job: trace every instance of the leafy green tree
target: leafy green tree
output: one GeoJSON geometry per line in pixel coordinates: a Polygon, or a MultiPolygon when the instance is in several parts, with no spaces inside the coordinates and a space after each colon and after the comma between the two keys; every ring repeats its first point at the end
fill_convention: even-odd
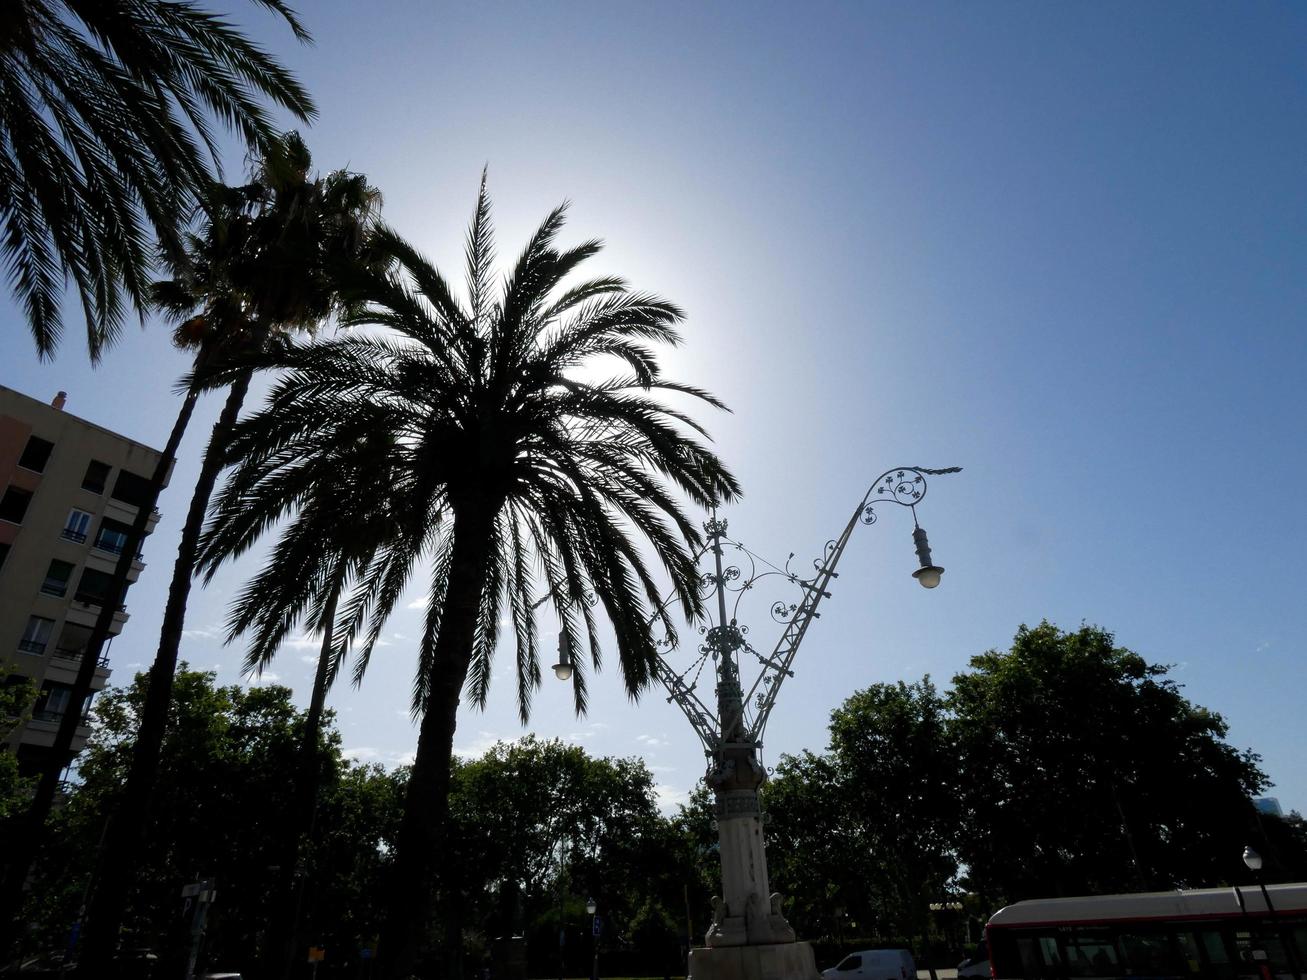
{"type": "MultiPolygon", "coordinates": [[[[0,742],[4,741],[17,727],[25,722],[37,697],[37,687],[30,678],[11,672],[10,666],[0,662],[0,742]]],[[[16,755],[0,749],[0,826],[23,811],[30,787],[30,780],[21,776],[16,755]]]]}
{"type": "Polygon", "coordinates": [[[847,933],[869,935],[886,914],[880,886],[887,857],[869,838],[875,831],[857,810],[853,800],[845,796],[842,777],[831,756],[804,752],[796,756],[784,755],[762,791],[767,815],[768,866],[773,886],[786,898],[786,916],[799,934],[807,937],[829,936],[841,941],[847,933]]]}
{"type": "Polygon", "coordinates": [[[944,701],[928,678],[914,684],[877,684],[851,695],[831,716],[829,751],[822,755],[784,756],[764,791],[769,820],[769,863],[776,886],[791,897],[792,921],[811,935],[826,935],[838,941],[857,936],[921,936],[924,940],[930,933],[929,906],[950,896],[958,869],[955,853],[959,814],[956,799],[957,772],[944,701]]]}
{"type": "Polygon", "coordinates": [[[1207,885],[1239,879],[1243,872],[1237,842],[1254,839],[1255,817],[1250,798],[1268,784],[1255,753],[1237,750],[1225,741],[1227,727],[1220,715],[1189,702],[1164,667],[1116,645],[1112,634],[1092,625],[1065,633],[1045,621],[1034,628],[1021,627],[1009,651],[991,651],[971,659],[971,670],[957,675],[949,699],[961,774],[957,788],[964,810],[959,849],[973,890],[996,900],[1207,885]]]}
{"type": "MultiPolygon", "coordinates": [[[[228,395],[204,457],[183,528],[163,616],[160,637],[120,816],[109,829],[104,854],[106,874],[88,915],[84,959],[92,969],[100,969],[112,954],[124,905],[120,886],[136,858],[155,786],[187,606],[205,513],[223,462],[223,444],[239,414],[254,372],[253,359],[292,331],[313,331],[348,306],[345,283],[375,258],[366,238],[380,197],[362,175],[341,171],[314,177],[310,153],[298,134],[288,133],[265,152],[253,182],[238,188],[224,188],[217,196],[222,204],[188,240],[187,254],[177,265],[177,278],[154,286],[154,300],[180,321],[176,340],[197,350],[197,363],[176,429],[183,428],[200,386],[227,383],[228,395]]],[[[94,634],[87,652],[97,645],[94,634]]],[[[156,474],[155,495],[162,475],[156,474]]]]}
{"type": "Polygon", "coordinates": [[[863,828],[857,846],[868,846],[880,859],[879,891],[885,900],[887,919],[899,933],[923,936],[923,951],[929,931],[929,905],[950,897],[958,868],[956,857],[958,814],[957,792],[958,770],[944,701],[928,677],[917,683],[878,684],[856,693],[831,715],[831,762],[839,775],[838,788],[845,807],[854,809],[863,828]]]}
{"type": "MultiPolygon", "coordinates": [[[[228,21],[187,0],[6,0],[0,28],[0,243],[11,289],[22,306],[41,357],[52,356],[62,333],[61,303],[66,281],[71,278],[85,315],[88,347],[95,360],[123,325],[125,299],[141,311],[145,306],[156,238],[170,255],[180,252],[181,231],[193,206],[206,201],[213,175],[217,120],[240,135],[252,149],[265,149],[277,136],[261,100],[268,99],[305,121],[317,113],[311,99],[293,76],[228,21]]],[[[282,0],[255,0],[281,17],[302,42],[310,37],[282,0]]]]}
{"type": "Polygon", "coordinates": [[[439,919],[444,932],[444,973],[450,977],[462,975],[456,955],[469,935],[492,937],[525,932],[533,970],[547,975],[557,969],[559,928],[571,933],[570,948],[586,949],[584,902],[595,897],[611,936],[621,935],[661,967],[666,946],[676,949],[677,931],[664,928],[680,907],[694,861],[675,827],[658,812],[652,775],[640,760],[589,757],[580,747],[527,737],[512,743],[498,743],[479,759],[454,762],[449,802],[450,822],[462,846],[446,854],[439,919]]]}
{"type": "MultiPolygon", "coordinates": [[[[403,447],[404,515],[350,604],[369,607],[372,620],[359,658],[365,663],[382,625],[420,558],[430,556],[433,568],[412,705],[421,721],[380,954],[380,977],[405,977],[412,971],[427,933],[440,854],[449,848],[447,808],[454,730],[464,690],[476,704],[486,699],[504,609],[515,642],[520,714],[525,718],[540,677],[536,612],[542,596],[549,601],[573,650],[581,651],[584,634],[593,663],[599,662],[598,625],[586,597],[595,596],[615,628],[617,652],[628,691],[635,696],[652,680],[655,650],[648,619],[660,596],[645,554],[663,566],[692,616],[700,606],[693,552],[701,537],[668,485],[698,507],[735,497],[737,483],[702,440],[695,420],[651,396],[654,391],[719,405],[708,393],[662,378],[652,344],[676,344],[677,307],[608,277],[564,287],[568,274],[600,249],[598,241],[559,251],[553,242],[564,221],[562,207],[549,214],[495,297],[490,207],[483,182],[468,240],[467,301],[460,304],[440,272],[395,234],[378,236],[399,261],[399,274],[375,277],[367,291],[370,308],[350,322],[388,327],[391,333],[289,345],[273,362],[286,371],[263,411],[242,424],[232,449],[240,458],[279,456],[283,466],[297,466],[320,453],[320,437],[366,425],[403,447]],[[601,359],[626,366],[628,374],[599,379],[578,370],[601,359]]],[[[573,676],[576,709],[585,708],[585,660],[577,656],[573,676]]]]}
{"type": "Polygon", "coordinates": [[[1265,862],[1264,872],[1269,880],[1275,881],[1296,882],[1307,880],[1307,822],[1298,811],[1290,811],[1287,815],[1257,814],[1258,833],[1248,841],[1263,855],[1265,862]]]}
{"type": "MultiPolygon", "coordinates": [[[[153,948],[167,961],[182,957],[188,940],[180,896],[181,886],[211,875],[217,879],[219,893],[206,943],[208,962],[248,969],[265,930],[272,895],[268,886],[279,856],[280,834],[289,818],[293,788],[286,776],[302,763],[301,744],[306,720],[284,687],[216,687],[213,674],[181,667],[173,690],[173,722],[163,745],[159,789],[148,834],[153,846],[139,854],[129,877],[130,912],[124,924],[124,948],[153,948]]],[[[403,775],[344,763],[339,754],[339,736],[328,726],[316,746],[313,765],[320,770],[328,829],[309,856],[320,881],[309,911],[315,938],[347,950],[375,939],[378,918],[375,898],[397,827],[403,775]]],[[[106,825],[118,810],[146,697],[147,678],[141,673],[129,688],[110,688],[96,700],[94,732],[78,768],[80,781],[59,813],[51,846],[38,871],[27,919],[44,927],[45,948],[62,948],[83,897],[101,887],[106,870],[100,853],[106,825]]]]}

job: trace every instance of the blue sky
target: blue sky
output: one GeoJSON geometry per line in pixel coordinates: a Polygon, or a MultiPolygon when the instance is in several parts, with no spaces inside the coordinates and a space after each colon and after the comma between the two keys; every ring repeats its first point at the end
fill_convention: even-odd
{"type": "MultiPolygon", "coordinates": [[[[568,236],[607,239],[592,271],[615,272],[686,307],[686,345],[668,357],[669,373],[720,393],[735,412],[708,419],[721,451],[744,481],[746,501],[727,515],[733,533],[767,556],[815,557],[882,469],[905,464],[967,467],[934,483],[920,515],[947,575],[934,593],[912,583],[911,520],[893,513],[854,534],[831,600],[810,633],[769,727],[766,756],[824,746],[827,715],[851,691],[874,681],[950,677],[978,652],[1007,645],[1019,623],[1100,624],[1150,660],[1173,664],[1188,697],[1225,715],[1233,744],[1260,752],[1284,805],[1307,809],[1303,571],[1304,404],[1307,181],[1307,12],[1289,4],[446,4],[317,2],[303,6],[317,46],[296,49],[268,18],[239,12],[307,81],[323,111],[309,138],[319,166],[361,169],[385,192],[387,218],[448,270],[456,272],[480,171],[487,165],[506,260],[552,204],[573,201],[568,236]]],[[[68,389],[69,410],[158,446],[177,407],[170,388],[184,366],[157,323],[132,331],[95,371],[73,341],[42,366],[7,299],[0,308],[0,382],[43,398],[68,389]]],[[[654,691],[632,711],[609,664],[585,720],[571,718],[563,685],[548,682],[537,698],[532,730],[575,739],[592,752],[645,756],[672,802],[700,776],[703,760],[683,718],[654,691]]],[[[333,694],[346,745],[358,758],[395,762],[415,743],[407,707],[420,612],[399,612],[362,688],[333,694]]],[[[118,677],[152,659],[164,590],[210,404],[194,428],[130,603],[132,622],[112,649],[118,677]]],[[[184,656],[234,681],[240,656],[214,637],[246,564],[193,599],[184,656]]],[[[520,733],[507,657],[486,712],[464,711],[456,744],[468,753],[520,733]]],[[[311,679],[308,641],[272,667],[304,699],[311,679]]],[[[767,594],[743,615],[767,644],[767,594]]]]}

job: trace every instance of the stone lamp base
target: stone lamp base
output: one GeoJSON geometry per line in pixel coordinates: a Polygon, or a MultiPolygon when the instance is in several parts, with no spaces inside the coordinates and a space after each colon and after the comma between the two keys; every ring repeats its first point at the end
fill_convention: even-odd
{"type": "Polygon", "coordinates": [[[687,980],[819,980],[820,976],[811,945],[805,941],[773,944],[705,947],[690,950],[687,980]]]}

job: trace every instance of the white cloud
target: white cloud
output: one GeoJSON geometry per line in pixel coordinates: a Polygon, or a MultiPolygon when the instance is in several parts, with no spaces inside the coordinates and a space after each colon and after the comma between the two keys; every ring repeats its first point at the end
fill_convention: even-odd
{"type": "Polygon", "coordinates": [[[212,625],[187,629],[182,630],[182,637],[189,639],[218,639],[222,635],[218,626],[212,625]]]}
{"type": "Polygon", "coordinates": [[[412,601],[405,606],[406,609],[415,610],[425,609],[427,605],[426,600],[419,598],[412,601]]]}
{"type": "Polygon", "coordinates": [[[408,639],[407,635],[397,632],[393,632],[392,637],[396,640],[403,641],[408,639]]]}
{"type": "Polygon", "coordinates": [[[381,753],[377,749],[365,746],[350,748],[346,749],[341,752],[341,757],[347,760],[368,762],[380,758],[381,753]]]}
{"type": "Polygon", "coordinates": [[[312,654],[304,654],[299,658],[302,663],[312,665],[316,665],[318,659],[318,655],[312,654]]]}
{"type": "Polygon", "coordinates": [[[674,766],[668,766],[664,765],[662,766],[648,766],[647,768],[654,773],[668,773],[678,771],[678,767],[674,766]]]}
{"type": "Polygon", "coordinates": [[[263,671],[262,673],[249,677],[248,682],[251,687],[256,687],[274,684],[281,680],[280,674],[270,671],[263,671]]]}
{"type": "Polygon", "coordinates": [[[678,806],[687,805],[690,799],[690,793],[686,790],[681,790],[662,783],[654,785],[654,791],[658,807],[665,814],[671,814],[678,806]]]}
{"type": "Polygon", "coordinates": [[[497,742],[511,740],[492,732],[482,730],[477,733],[477,737],[471,741],[462,745],[456,745],[453,750],[455,754],[465,759],[473,759],[481,757],[497,742]]]}
{"type": "MultiPolygon", "coordinates": [[[[320,651],[323,639],[321,634],[302,634],[284,641],[284,646],[294,649],[320,651]]],[[[379,638],[376,644],[377,648],[391,645],[389,641],[383,638],[379,638]]],[[[316,662],[316,656],[311,658],[303,657],[304,662],[316,662]]]]}
{"type": "Polygon", "coordinates": [[[651,735],[643,734],[636,736],[636,740],[645,746],[650,748],[664,746],[670,744],[665,738],[661,738],[651,735]]]}

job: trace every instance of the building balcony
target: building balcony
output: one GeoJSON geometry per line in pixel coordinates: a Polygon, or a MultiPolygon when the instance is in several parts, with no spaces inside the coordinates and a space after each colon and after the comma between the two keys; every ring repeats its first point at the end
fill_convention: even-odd
{"type": "Polygon", "coordinates": [[[21,640],[18,645],[18,649],[22,652],[35,655],[42,655],[45,651],[47,644],[46,642],[30,640],[21,640]]]}
{"type": "MultiPolygon", "coordinates": [[[[20,736],[20,744],[48,748],[53,746],[63,714],[62,712],[37,711],[27,723],[20,736]]],[[[77,727],[71,746],[72,751],[77,752],[84,748],[92,730],[84,717],[83,722],[77,727]]]]}
{"type": "MultiPolygon", "coordinates": [[[[43,679],[52,682],[70,685],[74,685],[81,665],[81,655],[75,652],[57,650],[47,663],[43,679]]],[[[92,692],[97,692],[103,689],[111,674],[108,656],[100,656],[91,683],[92,692]]]]}
{"type": "MultiPolygon", "coordinates": [[[[130,525],[134,522],[138,511],[137,507],[112,497],[107,497],[104,502],[103,516],[107,517],[125,524],[130,525]]],[[[153,531],[160,518],[159,510],[154,509],[147,520],[146,529],[147,534],[153,531]]]]}
{"type": "MultiPolygon", "coordinates": [[[[93,544],[90,550],[86,552],[86,566],[112,575],[115,571],[121,550],[112,551],[105,547],[93,544]]],[[[145,566],[138,555],[132,562],[128,574],[128,585],[133,584],[138,578],[145,566]]]]}
{"type": "Polygon", "coordinates": [[[84,533],[76,531],[70,528],[64,528],[61,532],[61,537],[74,543],[81,544],[85,543],[88,536],[84,533]]]}
{"type": "MultiPolygon", "coordinates": [[[[70,602],[66,610],[66,621],[90,628],[94,628],[100,607],[96,605],[76,602],[70,602]]],[[[120,611],[114,611],[110,632],[111,637],[117,635],[121,630],[122,625],[128,621],[129,616],[120,606],[120,611]]]]}

